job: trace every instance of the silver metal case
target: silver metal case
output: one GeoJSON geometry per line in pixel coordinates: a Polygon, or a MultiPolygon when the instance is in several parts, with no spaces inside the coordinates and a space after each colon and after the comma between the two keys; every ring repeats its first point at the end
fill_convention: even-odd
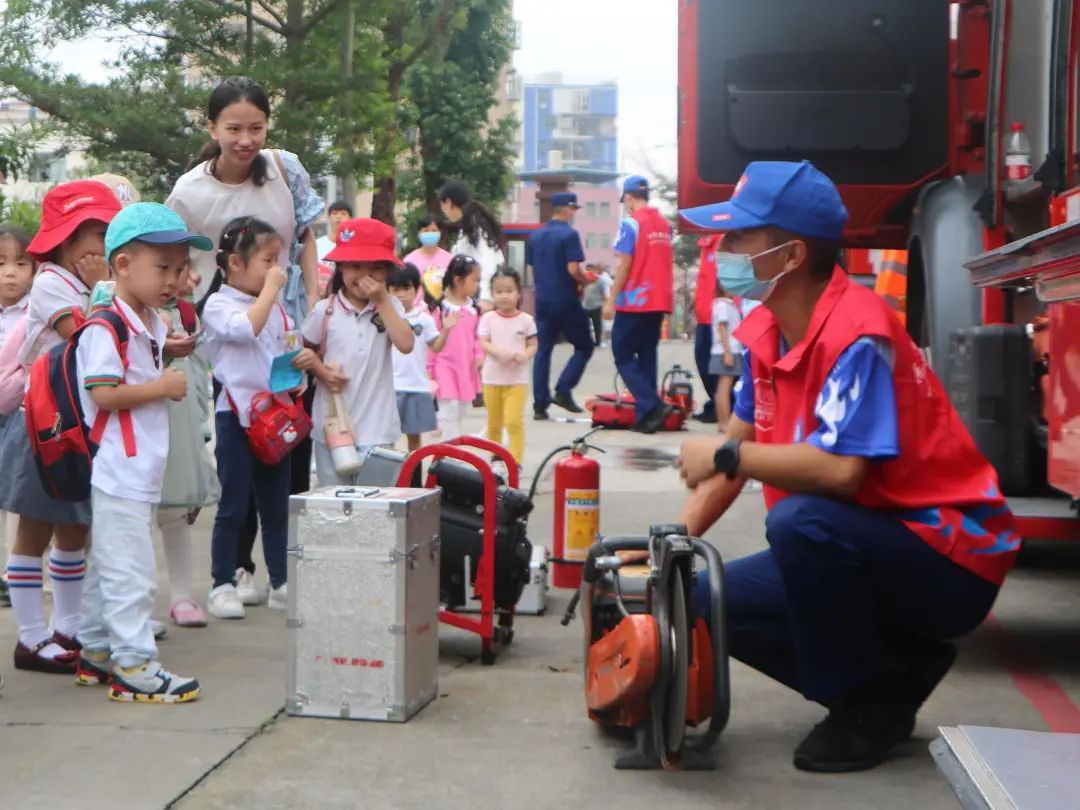
{"type": "Polygon", "coordinates": [[[288,577],[288,663],[285,710],[291,715],[404,722],[437,696],[438,663],[439,558],[440,490],[362,487],[326,487],[290,497],[288,577]]]}

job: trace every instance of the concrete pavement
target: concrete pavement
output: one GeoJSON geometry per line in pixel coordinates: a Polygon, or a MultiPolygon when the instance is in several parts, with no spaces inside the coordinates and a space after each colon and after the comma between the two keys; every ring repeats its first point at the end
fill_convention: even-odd
{"type": "MultiPolygon", "coordinates": [[[[625,742],[605,737],[586,719],[582,698],[580,621],[564,629],[557,621],[569,593],[554,591],[547,616],[518,618],[515,642],[493,668],[479,666],[477,638],[442,627],[440,698],[405,726],[280,717],[284,688],[284,624],[282,614],[263,608],[250,609],[247,620],[192,630],[172,629],[160,652],[169,668],[201,678],[205,696],[198,703],[172,707],[111,704],[100,689],[77,689],[68,678],[14,672],[7,657],[0,661],[7,683],[0,699],[0,782],[5,806],[46,809],[70,800],[89,808],[420,808],[548,808],[600,802],[626,808],[894,808],[950,808],[958,806],[925,751],[937,725],[964,723],[1046,729],[1054,714],[1043,716],[1016,687],[1007,669],[1050,674],[1070,700],[1080,701],[1080,548],[1044,546],[1029,554],[1030,564],[1011,576],[996,610],[998,626],[981,630],[964,643],[958,664],[921,713],[915,742],[905,745],[891,762],[871,772],[836,777],[804,775],[790,767],[791,751],[823,710],[738,663],[733,663],[734,703],[731,722],[716,748],[717,770],[709,773],[633,773],[613,771],[612,758],[625,742]]],[[[671,468],[641,469],[627,449],[675,450],[681,436],[611,433],[598,438],[610,452],[603,458],[602,530],[607,533],[642,532],[650,522],[673,518],[683,500],[680,485],[671,468]]],[[[761,494],[747,491],[709,537],[728,558],[763,548],[761,494]]],[[[582,424],[528,422],[528,474],[549,449],[581,432],[582,424]]],[[[529,528],[532,541],[547,544],[551,534],[550,483],[543,487],[529,528]]],[[[612,368],[608,353],[599,351],[578,394],[609,388],[612,368]]],[[[196,582],[208,586],[209,514],[197,523],[196,582]]],[[[17,635],[10,612],[0,612],[0,649],[12,649],[17,635]]],[[[691,364],[691,346],[678,342],[665,347],[663,361],[691,364]]],[[[474,414],[469,425],[479,431],[483,414],[474,414]]]]}

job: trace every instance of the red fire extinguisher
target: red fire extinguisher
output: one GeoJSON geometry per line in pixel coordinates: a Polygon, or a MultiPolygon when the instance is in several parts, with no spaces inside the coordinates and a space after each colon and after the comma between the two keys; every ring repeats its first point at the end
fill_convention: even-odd
{"type": "Polygon", "coordinates": [[[597,428],[574,440],[571,444],[553,450],[540,466],[534,480],[534,487],[540,479],[544,466],[559,453],[568,451],[569,455],[556,462],[554,478],[554,518],[552,552],[552,586],[562,588],[579,588],[583,566],[589,549],[595,542],[599,532],[600,518],[600,466],[597,460],[588,456],[588,450],[605,451],[588,443],[586,439],[602,428],[597,428]]]}

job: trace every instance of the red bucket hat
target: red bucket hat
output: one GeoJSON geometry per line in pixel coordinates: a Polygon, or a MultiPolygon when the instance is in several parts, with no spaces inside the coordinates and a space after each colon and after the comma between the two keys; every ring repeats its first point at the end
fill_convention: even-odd
{"type": "Polygon", "coordinates": [[[401,260],[395,255],[396,234],[392,227],[380,221],[368,218],[359,218],[346,221],[339,228],[337,246],[324,258],[328,262],[389,262],[395,265],[402,265],[401,260]]]}
{"type": "Polygon", "coordinates": [[[52,251],[74,233],[81,224],[88,221],[97,221],[108,224],[121,209],[121,204],[111,189],[102,182],[83,180],[62,184],[50,190],[43,198],[41,227],[27,249],[27,253],[39,261],[44,261],[52,251]]]}

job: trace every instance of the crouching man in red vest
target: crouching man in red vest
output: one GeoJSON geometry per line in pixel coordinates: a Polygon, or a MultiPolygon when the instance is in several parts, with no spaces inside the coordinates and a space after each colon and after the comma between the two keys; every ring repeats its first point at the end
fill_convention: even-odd
{"type": "Polygon", "coordinates": [[[841,772],[874,767],[914,731],[916,712],[948,670],[957,654],[949,641],[972,631],[989,612],[1021,542],[992,468],[976,448],[939,382],[887,304],[834,266],[847,214],[834,184],[809,163],[763,162],[750,164],[729,202],[681,212],[691,223],[726,234],[717,256],[718,280],[730,293],[764,302],[735,331],[746,349],[733,420],[726,436],[687,440],[677,464],[692,493],[681,519],[699,536],[724,514],[749,477],[764,484],[768,549],[728,564],[726,582],[730,652],[740,660],[828,708],[828,716],[798,745],[793,764],[804,771],[841,772]]]}

